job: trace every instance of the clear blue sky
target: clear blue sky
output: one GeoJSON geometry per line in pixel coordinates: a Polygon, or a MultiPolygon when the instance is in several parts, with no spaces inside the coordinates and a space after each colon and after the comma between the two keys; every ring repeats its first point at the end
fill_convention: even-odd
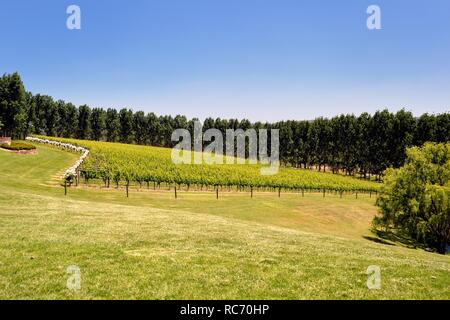
{"type": "Polygon", "coordinates": [[[163,114],[182,114],[192,117],[248,118],[252,120],[271,121],[285,119],[311,119],[317,116],[330,116],[342,113],[371,112],[386,107],[393,111],[403,108],[416,113],[450,111],[450,0],[388,0],[384,1],[347,0],[343,1],[305,0],[116,0],[46,0],[42,1],[0,0],[0,73],[20,71],[28,91],[49,94],[56,98],[93,107],[126,107],[163,114]],[[369,31],[366,26],[367,8],[371,4],[380,5],[382,15],[382,30],[369,31]],[[81,7],[82,30],[66,29],[66,7],[74,3],[81,7]]]}

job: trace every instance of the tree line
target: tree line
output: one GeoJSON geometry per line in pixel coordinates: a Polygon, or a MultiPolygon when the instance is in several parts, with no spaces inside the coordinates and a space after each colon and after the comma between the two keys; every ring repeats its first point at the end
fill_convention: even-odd
{"type": "MultiPolygon", "coordinates": [[[[351,114],[337,116],[330,119],[321,117],[311,121],[283,121],[272,123],[252,122],[248,120],[208,118],[203,121],[203,130],[214,128],[218,129],[225,135],[226,129],[280,129],[280,162],[287,166],[306,168],[315,168],[319,170],[344,173],[350,175],[359,174],[367,178],[373,175],[380,177],[385,169],[391,167],[400,167],[405,161],[405,151],[407,147],[419,146],[428,141],[439,142],[446,142],[450,140],[450,113],[436,114],[424,114],[416,118],[410,112],[403,110],[393,113],[385,109],[372,114],[364,113],[358,116],[351,114]]],[[[174,117],[169,115],[159,116],[152,112],[146,114],[142,111],[135,112],[128,108],[117,110],[113,108],[92,108],[86,105],[76,106],[69,102],[54,99],[50,96],[27,92],[18,73],[3,75],[0,79],[0,133],[16,138],[22,138],[29,134],[38,134],[50,136],[168,147],[173,147],[175,143],[171,141],[172,132],[176,129],[187,129],[193,134],[194,123],[198,118],[188,119],[180,114],[174,117]]]]}

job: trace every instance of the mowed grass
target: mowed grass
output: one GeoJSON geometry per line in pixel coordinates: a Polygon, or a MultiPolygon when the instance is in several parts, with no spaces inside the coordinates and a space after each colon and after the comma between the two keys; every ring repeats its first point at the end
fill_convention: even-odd
{"type": "Polygon", "coordinates": [[[363,237],[370,235],[370,222],[376,211],[373,198],[346,196],[342,199],[334,195],[306,194],[304,198],[297,194],[256,193],[251,200],[249,193],[221,193],[217,201],[213,192],[179,192],[179,198],[174,200],[173,191],[132,190],[128,199],[122,190],[110,190],[89,187],[71,188],[66,198],[58,180],[59,175],[76,160],[77,155],[38,145],[38,155],[19,155],[0,150],[0,298],[63,299],[258,299],[450,299],[450,257],[407,248],[397,245],[378,244],[363,237]],[[367,277],[366,270],[371,264],[381,267],[382,286],[380,290],[369,290],[366,285],[367,277]],[[81,291],[67,290],[66,281],[70,275],[66,271],[71,264],[81,268],[81,291]]]}

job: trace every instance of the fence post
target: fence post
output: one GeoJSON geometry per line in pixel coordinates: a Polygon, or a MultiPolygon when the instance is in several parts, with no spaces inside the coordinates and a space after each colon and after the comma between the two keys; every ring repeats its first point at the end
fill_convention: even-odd
{"type": "Polygon", "coordinates": [[[174,190],[175,195],[175,199],[177,199],[177,189],[176,184],[174,190]]]}
{"type": "Polygon", "coordinates": [[[79,185],[80,181],[80,171],[78,168],[77,170],[76,185],[77,187],[79,185]]]}
{"type": "Polygon", "coordinates": [[[67,181],[65,178],[64,182],[65,196],[67,195],[67,181]]]}
{"type": "Polygon", "coordinates": [[[220,198],[219,197],[219,191],[217,186],[216,188],[216,199],[220,198]]]}

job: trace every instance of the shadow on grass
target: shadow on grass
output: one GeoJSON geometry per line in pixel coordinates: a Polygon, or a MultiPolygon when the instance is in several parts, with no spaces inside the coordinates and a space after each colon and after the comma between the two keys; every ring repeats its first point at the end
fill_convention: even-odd
{"type": "Polygon", "coordinates": [[[368,236],[363,236],[364,239],[375,242],[376,243],[387,245],[394,246],[395,244],[384,240],[380,238],[368,236]]]}
{"type": "Polygon", "coordinates": [[[367,240],[386,245],[391,245],[400,244],[409,248],[416,249],[418,248],[425,249],[425,247],[419,244],[410,238],[397,232],[390,230],[386,231],[375,229],[371,229],[372,233],[374,233],[376,237],[366,236],[362,236],[367,240]]]}

